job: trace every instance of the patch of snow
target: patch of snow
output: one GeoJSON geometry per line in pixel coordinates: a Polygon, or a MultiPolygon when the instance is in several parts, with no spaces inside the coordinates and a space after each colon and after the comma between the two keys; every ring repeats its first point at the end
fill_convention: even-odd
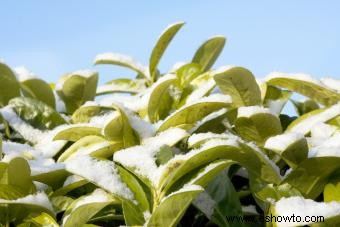
{"type": "Polygon", "coordinates": [[[31,170],[31,175],[34,176],[42,174],[59,170],[65,169],[65,165],[62,163],[57,163],[52,159],[47,159],[39,158],[41,159],[29,160],[28,160],[31,170]]]}
{"type": "Polygon", "coordinates": [[[37,194],[33,194],[14,200],[10,200],[0,199],[0,203],[20,204],[28,204],[37,205],[45,208],[53,212],[54,212],[52,206],[51,202],[49,200],[48,196],[43,192],[38,192],[37,194]]]}
{"type": "Polygon", "coordinates": [[[192,203],[196,206],[200,208],[200,209],[206,216],[206,217],[210,219],[212,216],[213,215],[216,204],[216,203],[211,197],[208,193],[204,192],[202,192],[194,199],[192,203]]]}
{"type": "Polygon", "coordinates": [[[97,62],[102,61],[106,61],[121,62],[128,65],[132,65],[137,71],[142,72],[148,77],[149,77],[149,73],[147,68],[143,65],[131,57],[130,56],[118,53],[103,53],[96,55],[96,56],[94,61],[97,62]]]}
{"type": "Polygon", "coordinates": [[[312,222],[306,222],[305,216],[323,216],[325,219],[340,215],[340,202],[317,202],[313,200],[297,196],[286,198],[282,198],[276,202],[275,207],[275,215],[286,216],[292,216],[292,215],[301,217],[301,222],[291,222],[282,220],[282,222],[278,222],[276,223],[278,227],[286,227],[299,225],[305,225],[312,224],[312,222]]]}
{"type": "Polygon", "coordinates": [[[248,118],[256,114],[263,113],[265,113],[272,114],[268,108],[266,108],[259,106],[243,106],[238,108],[238,113],[237,118],[244,117],[248,118]]]}
{"type": "Polygon", "coordinates": [[[201,126],[206,123],[223,115],[228,111],[226,108],[221,108],[220,110],[213,112],[207,115],[203,118],[195,123],[195,126],[191,129],[189,131],[190,133],[194,132],[201,126]]]}
{"type": "Polygon", "coordinates": [[[321,82],[326,86],[338,92],[340,92],[340,80],[332,78],[321,78],[321,82]]]}
{"type": "Polygon", "coordinates": [[[73,208],[73,210],[77,209],[79,207],[87,204],[96,203],[103,203],[108,202],[112,199],[110,197],[104,190],[100,189],[95,189],[90,195],[82,197],[81,199],[76,202],[73,208]]]}
{"type": "Polygon", "coordinates": [[[131,191],[127,186],[121,179],[118,173],[118,171],[113,161],[102,161],[85,155],[83,156],[76,156],[71,159],[69,159],[65,162],[66,166],[66,170],[74,174],[81,176],[90,181],[110,192],[127,199],[132,200],[134,199],[133,193],[131,191]]]}
{"type": "Polygon", "coordinates": [[[104,128],[106,124],[108,124],[110,121],[119,116],[119,114],[115,111],[112,111],[105,113],[101,115],[97,115],[92,117],[89,122],[90,125],[96,127],[100,128],[104,128]]]}
{"type": "Polygon", "coordinates": [[[84,178],[80,176],[76,175],[72,175],[68,176],[64,182],[63,187],[67,186],[74,183],[78,182],[82,180],[84,180],[84,178]]]}
{"type": "Polygon", "coordinates": [[[180,68],[186,64],[188,63],[185,62],[176,62],[171,68],[169,71],[170,73],[174,73],[180,68]]]}
{"type": "Polygon", "coordinates": [[[167,199],[177,194],[179,194],[185,192],[200,191],[200,192],[204,191],[204,187],[203,189],[201,186],[193,184],[187,184],[185,185],[180,189],[171,193],[168,195],[162,198],[161,202],[162,202],[167,199]]]}
{"type": "Polygon", "coordinates": [[[196,102],[200,99],[206,95],[214,88],[216,84],[214,80],[215,79],[210,79],[197,88],[190,94],[186,100],[186,104],[188,104],[196,102]]]}
{"type": "Polygon", "coordinates": [[[16,75],[18,80],[20,81],[24,81],[32,79],[35,79],[36,77],[33,73],[23,66],[19,67],[14,68],[14,71],[16,75]]]}
{"type": "Polygon", "coordinates": [[[291,128],[290,127],[287,131],[300,133],[305,134],[306,134],[312,130],[316,125],[320,123],[325,122],[336,117],[340,115],[340,103],[339,103],[325,109],[321,112],[315,114],[307,118],[302,120],[291,128]]]}
{"type": "Polygon", "coordinates": [[[160,149],[162,145],[166,145],[171,146],[175,144],[188,135],[184,130],[177,128],[171,128],[155,136],[143,141],[143,145],[128,148],[115,152],[113,156],[113,160],[122,164],[125,166],[135,169],[136,173],[150,180],[153,185],[157,185],[159,181],[159,170],[156,164],[155,156],[160,149]]]}
{"type": "Polygon", "coordinates": [[[265,77],[265,80],[268,81],[272,79],[279,78],[286,78],[291,79],[304,81],[312,83],[319,85],[323,85],[317,80],[316,80],[309,75],[307,74],[299,73],[291,74],[279,72],[273,72],[271,73],[265,77]]]}
{"type": "Polygon", "coordinates": [[[291,132],[287,132],[289,133],[286,133],[268,138],[265,143],[264,148],[275,151],[280,153],[284,151],[292,144],[304,138],[304,135],[300,133],[291,132]]]}

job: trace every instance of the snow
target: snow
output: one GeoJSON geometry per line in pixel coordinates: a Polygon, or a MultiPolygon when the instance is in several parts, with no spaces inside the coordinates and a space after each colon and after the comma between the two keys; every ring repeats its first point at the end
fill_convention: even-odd
{"type": "Polygon", "coordinates": [[[53,141],[53,138],[58,129],[65,127],[65,125],[59,126],[53,130],[47,131],[42,131],[33,127],[20,118],[9,105],[0,109],[0,112],[4,118],[14,130],[18,132],[23,138],[32,143],[35,144],[34,148],[41,151],[45,156],[50,157],[54,156],[66,143],[65,141],[53,141]]]}
{"type": "Polygon", "coordinates": [[[213,71],[213,73],[214,75],[222,73],[235,67],[237,66],[229,65],[224,65],[226,66],[222,66],[213,71]]]}
{"type": "Polygon", "coordinates": [[[53,91],[56,103],[56,111],[60,113],[65,113],[66,111],[66,107],[64,102],[59,96],[56,91],[53,91]]]}
{"type": "Polygon", "coordinates": [[[208,94],[215,86],[216,84],[214,80],[215,79],[210,79],[197,88],[190,94],[186,100],[186,104],[188,104],[196,102],[204,96],[208,94]]]}
{"type": "Polygon", "coordinates": [[[90,125],[95,127],[102,128],[111,121],[115,118],[119,116],[118,112],[116,111],[112,111],[105,113],[101,115],[97,115],[92,117],[89,122],[90,125]]]}
{"type": "Polygon", "coordinates": [[[70,159],[65,162],[66,166],[66,170],[72,173],[83,177],[91,181],[106,190],[117,195],[122,197],[126,199],[133,200],[134,197],[132,193],[125,183],[121,180],[114,162],[110,161],[101,161],[97,159],[85,155],[83,156],[76,156],[70,159]]]}
{"type": "Polygon", "coordinates": [[[278,152],[282,152],[286,150],[290,145],[304,138],[304,135],[299,133],[291,132],[287,132],[289,133],[286,133],[268,138],[265,143],[264,148],[278,152]]]}
{"type": "Polygon", "coordinates": [[[258,214],[257,209],[256,211],[256,206],[252,205],[248,205],[246,206],[242,206],[242,211],[243,213],[258,214]]]}
{"type": "Polygon", "coordinates": [[[65,169],[65,165],[62,163],[55,163],[55,162],[52,158],[48,159],[38,158],[40,159],[30,160],[27,162],[29,163],[31,170],[31,176],[34,176],[42,174],[59,170],[65,169]]]}
{"type": "Polygon", "coordinates": [[[148,99],[146,99],[150,90],[146,90],[136,95],[125,94],[115,93],[102,98],[99,102],[100,105],[105,106],[110,106],[113,104],[120,104],[133,111],[136,112],[145,107],[147,104],[148,99]]]}
{"type": "Polygon", "coordinates": [[[8,141],[3,141],[2,143],[3,153],[7,154],[22,154],[27,156],[31,156],[31,158],[36,158],[42,155],[42,152],[34,148],[27,144],[22,144],[14,142],[8,141]]]}
{"type": "Polygon", "coordinates": [[[4,203],[19,204],[30,204],[40,206],[45,208],[53,212],[52,204],[50,202],[47,195],[43,192],[37,192],[39,193],[29,195],[15,200],[10,200],[0,199],[0,203],[4,203]]]}
{"type": "Polygon", "coordinates": [[[280,114],[283,108],[285,103],[286,103],[286,100],[280,99],[276,100],[268,100],[268,103],[267,104],[270,111],[270,112],[275,114],[278,115],[280,114]]]}
{"type": "Polygon", "coordinates": [[[176,62],[171,68],[169,71],[171,73],[175,73],[178,69],[187,64],[186,62],[176,62]]]}
{"type": "Polygon", "coordinates": [[[321,122],[314,125],[314,126],[311,130],[311,137],[316,137],[324,139],[329,137],[336,132],[337,128],[334,126],[321,122]]]}
{"type": "Polygon", "coordinates": [[[211,197],[208,193],[204,192],[202,192],[194,199],[192,203],[196,206],[198,206],[203,213],[210,219],[211,218],[213,214],[215,209],[216,203],[211,197]]]}
{"type": "Polygon", "coordinates": [[[98,74],[94,71],[89,70],[87,69],[83,69],[85,70],[80,70],[69,73],[60,78],[59,82],[56,84],[55,89],[56,90],[62,90],[64,82],[71,77],[75,75],[81,76],[87,78],[88,78],[96,74],[98,74]]]}
{"type": "MultiPolygon", "coordinates": [[[[197,101],[187,104],[190,105],[198,103],[211,102],[230,103],[233,102],[231,96],[222,94],[219,94],[215,93],[217,94],[212,94],[210,95],[197,100],[197,101]]],[[[186,104],[185,106],[187,106],[186,104]]]]}
{"type": "Polygon", "coordinates": [[[207,115],[203,118],[195,123],[195,126],[191,129],[189,130],[191,133],[194,132],[201,126],[207,122],[208,122],[223,115],[227,112],[227,109],[225,108],[221,108],[220,110],[213,112],[207,115]]]}
{"type": "Polygon", "coordinates": [[[188,146],[188,147],[192,147],[195,146],[195,145],[205,141],[205,140],[212,139],[220,138],[221,139],[227,139],[229,135],[225,133],[221,134],[211,133],[213,132],[208,132],[206,133],[199,133],[193,134],[189,137],[187,142],[188,146]]]}
{"type": "Polygon", "coordinates": [[[9,125],[22,135],[25,139],[33,143],[37,143],[44,137],[45,133],[40,130],[34,128],[30,125],[28,124],[19,117],[10,106],[6,106],[1,109],[0,108],[0,112],[3,117],[9,124],[9,125]]]}
{"type": "Polygon", "coordinates": [[[300,133],[305,134],[306,134],[318,124],[329,120],[338,116],[339,116],[340,112],[340,103],[338,103],[326,109],[325,109],[321,112],[315,114],[307,118],[302,120],[291,128],[290,127],[287,131],[300,133]]]}
{"type": "Polygon", "coordinates": [[[291,74],[279,72],[273,72],[271,73],[265,77],[265,80],[268,81],[272,79],[279,78],[286,78],[291,79],[304,81],[323,86],[322,85],[318,80],[316,80],[309,75],[308,74],[298,73],[291,74]]]}
{"type": "Polygon", "coordinates": [[[292,215],[301,217],[301,222],[284,222],[284,220],[276,223],[278,227],[286,227],[299,225],[307,225],[313,222],[305,222],[305,216],[323,216],[325,219],[340,215],[340,202],[327,202],[329,203],[321,202],[317,202],[310,199],[304,199],[303,197],[295,196],[287,198],[282,198],[276,202],[275,207],[275,215],[286,216],[292,216],[292,215]]]}
{"type": "Polygon", "coordinates": [[[340,80],[332,78],[321,78],[321,82],[326,86],[338,92],[340,92],[340,80]]]}
{"type": "Polygon", "coordinates": [[[26,68],[22,66],[20,67],[18,67],[14,68],[14,71],[18,80],[20,81],[24,81],[32,79],[35,79],[36,77],[33,73],[26,68]]]}
{"type": "Polygon", "coordinates": [[[79,207],[87,204],[96,203],[103,203],[108,202],[112,199],[110,197],[104,190],[100,189],[95,189],[90,195],[82,197],[81,199],[76,202],[73,208],[73,210],[77,209],[79,207]]]}
{"type": "Polygon", "coordinates": [[[161,202],[162,202],[167,199],[177,194],[183,193],[185,192],[200,191],[204,191],[204,187],[203,189],[201,186],[193,184],[187,184],[185,185],[180,189],[174,192],[173,192],[166,196],[162,198],[161,202]]]}
{"type": "Polygon", "coordinates": [[[74,183],[78,182],[82,180],[84,180],[84,178],[80,176],[76,175],[72,175],[68,176],[64,182],[63,187],[67,186],[74,183]]]}
{"type": "Polygon", "coordinates": [[[316,146],[311,148],[308,155],[310,157],[326,157],[330,156],[335,157],[340,157],[340,133],[338,130],[337,132],[332,135],[332,136],[328,138],[324,138],[322,142],[321,142],[316,146]]]}
{"type": "Polygon", "coordinates": [[[113,160],[120,163],[125,166],[135,169],[135,172],[144,177],[150,180],[151,183],[156,186],[159,180],[161,170],[159,170],[156,164],[155,156],[160,149],[162,145],[172,146],[178,142],[182,139],[188,135],[185,130],[177,128],[171,128],[167,130],[154,137],[148,138],[147,140],[143,141],[143,145],[137,146],[132,147],[115,152],[113,156],[113,160]]]}
{"type": "Polygon", "coordinates": [[[248,118],[256,114],[263,113],[265,113],[272,114],[268,108],[266,108],[259,106],[243,106],[238,108],[238,113],[237,118],[244,117],[248,118]]]}
{"type": "Polygon", "coordinates": [[[133,67],[137,69],[137,71],[143,72],[144,74],[148,76],[149,75],[148,70],[147,68],[137,61],[131,57],[130,56],[118,53],[104,53],[96,55],[94,62],[103,61],[107,61],[122,62],[128,65],[133,65],[133,67]]]}
{"type": "Polygon", "coordinates": [[[33,181],[33,183],[35,186],[37,191],[39,192],[43,192],[48,190],[49,188],[49,186],[48,185],[37,181],[33,181]]]}
{"type": "Polygon", "coordinates": [[[128,118],[131,126],[138,134],[142,140],[144,140],[155,135],[156,131],[156,128],[149,122],[142,119],[131,111],[124,109],[124,111],[128,118]]]}
{"type": "Polygon", "coordinates": [[[96,74],[96,72],[91,70],[85,69],[83,70],[78,70],[71,73],[69,74],[72,75],[78,75],[83,77],[88,78],[96,74]]]}

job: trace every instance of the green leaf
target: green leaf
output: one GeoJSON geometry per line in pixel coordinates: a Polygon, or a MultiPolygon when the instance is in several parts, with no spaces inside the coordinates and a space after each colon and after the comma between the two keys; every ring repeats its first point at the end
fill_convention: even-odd
{"type": "Polygon", "coordinates": [[[340,94],[319,84],[318,82],[305,79],[299,79],[298,75],[293,78],[290,76],[283,75],[278,75],[267,80],[267,84],[271,85],[276,86],[282,87],[295,92],[299,93],[327,106],[335,104],[340,100],[340,94]]]}
{"type": "Polygon", "coordinates": [[[185,88],[186,87],[200,74],[202,66],[196,63],[190,63],[182,66],[178,69],[176,71],[176,75],[178,78],[178,83],[181,88],[185,88]]]}
{"type": "Polygon", "coordinates": [[[14,200],[25,196],[21,189],[14,185],[2,184],[0,184],[0,199],[10,200],[14,200]]]}
{"type": "Polygon", "coordinates": [[[186,209],[192,201],[199,193],[203,191],[203,188],[197,186],[195,187],[190,187],[187,189],[178,191],[170,195],[163,199],[161,203],[156,208],[152,214],[147,226],[165,226],[172,227],[177,225],[184,213],[186,209]]]}
{"type": "Polygon", "coordinates": [[[57,170],[56,170],[40,174],[32,176],[32,180],[40,182],[45,184],[51,186],[54,190],[57,189],[63,185],[63,183],[69,174],[68,172],[63,169],[59,169],[57,170]]]}
{"type": "Polygon", "coordinates": [[[154,80],[156,75],[157,69],[158,64],[161,58],[169,44],[181,27],[183,26],[184,22],[179,22],[172,24],[167,27],[160,36],[157,42],[152,51],[149,61],[149,70],[152,80],[154,80]]]}
{"type": "Polygon", "coordinates": [[[43,80],[36,78],[31,78],[20,82],[22,83],[21,84],[21,88],[23,89],[25,96],[39,100],[50,106],[50,107],[55,108],[55,97],[51,88],[49,84],[48,84],[43,80]]]}
{"type": "Polygon", "coordinates": [[[272,86],[267,86],[266,91],[266,92],[263,103],[265,107],[268,107],[271,111],[272,112],[276,114],[280,114],[283,108],[291,96],[292,94],[291,92],[286,90],[282,90],[276,87],[272,86]]]}
{"type": "Polygon", "coordinates": [[[122,205],[124,216],[125,224],[128,226],[142,226],[145,222],[143,214],[144,213],[140,211],[140,207],[132,202],[127,200],[123,200],[125,201],[122,201],[122,205]]]}
{"type": "Polygon", "coordinates": [[[25,159],[20,157],[16,157],[9,162],[0,179],[0,184],[5,184],[10,185],[17,188],[17,190],[18,190],[25,195],[30,194],[30,193],[35,191],[35,188],[32,182],[30,174],[31,174],[30,167],[26,160],[25,159]]]}
{"type": "Polygon", "coordinates": [[[282,158],[291,168],[295,168],[296,167],[303,161],[308,158],[308,150],[309,150],[306,138],[297,138],[291,141],[292,142],[282,147],[278,146],[280,147],[275,146],[276,143],[285,143],[289,140],[291,136],[295,137],[298,135],[292,134],[293,135],[286,134],[282,134],[268,139],[266,142],[264,148],[271,150],[282,157],[282,158]],[[270,143],[274,141],[274,145],[270,143]]]}
{"type": "Polygon", "coordinates": [[[88,123],[91,119],[93,117],[105,114],[109,112],[114,110],[114,108],[110,107],[94,105],[85,105],[87,106],[82,106],[75,111],[72,115],[72,122],[76,124],[77,123],[88,123]]]}
{"type": "Polygon", "coordinates": [[[53,217],[48,214],[44,212],[42,212],[42,213],[34,215],[30,215],[26,218],[25,218],[24,222],[26,223],[30,223],[36,226],[42,226],[55,227],[59,227],[59,226],[53,217]]]}
{"type": "MultiPolygon", "coordinates": [[[[125,182],[133,193],[135,198],[138,203],[138,208],[139,212],[143,213],[144,211],[148,211],[150,210],[150,206],[146,192],[145,192],[141,183],[134,175],[127,170],[120,166],[117,166],[120,176],[123,182],[125,182]]],[[[130,205],[126,202],[127,207],[128,206],[132,206],[130,205]]]]}
{"type": "Polygon", "coordinates": [[[227,171],[223,171],[218,175],[205,187],[205,191],[200,194],[193,202],[194,206],[198,208],[201,212],[205,214],[209,220],[221,227],[238,226],[245,226],[240,222],[229,222],[226,220],[226,216],[242,216],[241,204],[235,189],[228,176],[227,171]]]}
{"type": "Polygon", "coordinates": [[[34,127],[44,130],[48,129],[52,129],[60,125],[67,123],[63,117],[51,107],[41,101],[26,97],[18,97],[11,100],[9,104],[19,117],[27,122],[34,127]]]}
{"type": "Polygon", "coordinates": [[[171,187],[175,184],[175,182],[188,173],[196,168],[201,167],[217,159],[224,159],[239,163],[243,166],[255,177],[267,182],[280,182],[281,178],[276,168],[264,154],[255,147],[238,141],[233,142],[226,140],[217,139],[207,142],[213,144],[214,140],[217,142],[215,146],[204,147],[193,155],[186,159],[183,158],[170,160],[166,165],[160,179],[160,182],[158,186],[158,190],[166,192],[171,187]]]}
{"type": "Polygon", "coordinates": [[[302,162],[296,169],[292,170],[284,180],[283,183],[287,183],[300,191],[305,197],[310,198],[315,198],[323,191],[324,187],[328,182],[329,177],[338,169],[340,169],[340,157],[315,157],[313,158],[309,158],[302,162]]]}
{"type": "Polygon", "coordinates": [[[193,127],[195,123],[211,113],[216,111],[222,108],[229,107],[230,103],[219,101],[215,100],[217,101],[212,101],[200,102],[186,106],[183,107],[166,118],[163,123],[159,126],[158,131],[164,131],[169,128],[174,127],[180,127],[185,129],[189,129],[193,127]]]}
{"type": "Polygon", "coordinates": [[[202,72],[204,72],[210,69],[222,51],[224,47],[226,41],[225,37],[220,36],[216,36],[211,38],[203,43],[198,49],[195,54],[192,60],[193,63],[197,63],[202,66],[202,72]]]}
{"type": "Polygon", "coordinates": [[[129,56],[121,54],[115,53],[105,53],[107,54],[103,54],[97,55],[97,56],[95,60],[95,65],[102,64],[107,64],[116,65],[128,68],[136,72],[141,76],[148,79],[150,77],[145,67],[138,62],[137,62],[132,58],[129,56]]]}
{"type": "Polygon", "coordinates": [[[107,123],[104,127],[102,131],[105,136],[106,139],[114,141],[121,141],[123,145],[124,148],[136,145],[139,143],[139,139],[137,134],[131,126],[128,118],[124,111],[119,107],[118,106],[114,106],[114,107],[117,111],[117,115],[107,123]]]}
{"type": "Polygon", "coordinates": [[[78,108],[87,101],[93,100],[96,94],[96,91],[98,79],[98,73],[94,72],[86,72],[79,71],[81,72],[76,72],[63,76],[57,85],[56,88],[57,93],[64,102],[65,103],[67,112],[71,114],[78,108]]]}
{"type": "Polygon", "coordinates": [[[161,148],[160,146],[160,150],[156,155],[156,164],[159,166],[167,163],[170,159],[174,157],[173,151],[172,150],[170,146],[164,145],[161,148]]]}
{"type": "Polygon", "coordinates": [[[277,185],[269,184],[262,188],[258,191],[253,192],[253,194],[255,198],[268,206],[269,205],[269,201],[267,200],[272,200],[277,201],[284,197],[299,196],[301,196],[301,193],[296,189],[290,185],[286,183],[283,184],[279,185],[277,185]]]}
{"type": "Polygon", "coordinates": [[[255,142],[262,146],[269,137],[274,136],[280,134],[282,130],[280,121],[278,117],[272,114],[268,113],[258,113],[252,115],[249,117],[240,117],[236,119],[235,126],[236,130],[242,138],[255,142]]]}
{"type": "Polygon", "coordinates": [[[336,183],[331,182],[331,183],[326,184],[324,190],[323,194],[325,202],[340,201],[340,182],[336,183]]]}
{"type": "Polygon", "coordinates": [[[260,89],[252,73],[248,70],[244,68],[240,67],[233,67],[222,72],[215,74],[214,78],[218,87],[220,88],[222,92],[231,96],[233,101],[233,105],[237,107],[242,106],[246,106],[261,105],[261,94],[260,89]]]}
{"type": "Polygon", "coordinates": [[[115,93],[128,93],[135,94],[141,92],[146,89],[145,82],[145,80],[139,79],[116,79],[108,82],[104,85],[99,86],[96,93],[97,95],[101,95],[115,93]]]}
{"type": "Polygon", "coordinates": [[[96,197],[92,199],[94,201],[90,203],[86,203],[82,205],[77,205],[77,203],[81,203],[82,200],[86,200],[87,196],[89,198],[93,195],[95,196],[99,189],[98,189],[90,195],[82,197],[74,201],[74,203],[70,206],[73,208],[68,209],[65,213],[63,217],[64,221],[64,225],[63,226],[67,227],[80,226],[87,223],[89,220],[101,210],[113,202],[109,195],[102,190],[100,190],[101,194],[103,194],[103,195],[99,197],[103,197],[105,195],[106,195],[106,199],[101,198],[100,201],[96,197]]]}
{"type": "Polygon", "coordinates": [[[63,162],[80,149],[85,148],[89,146],[93,145],[106,141],[105,139],[99,136],[91,135],[90,135],[82,138],[81,138],[74,143],[61,154],[58,159],[58,162],[63,162]]]}
{"type": "Polygon", "coordinates": [[[74,201],[74,199],[70,197],[66,196],[52,196],[50,199],[52,203],[54,209],[57,213],[65,211],[74,201]]]}
{"type": "Polygon", "coordinates": [[[150,95],[150,97],[148,103],[148,116],[150,120],[152,123],[165,118],[170,110],[172,106],[172,99],[169,93],[169,86],[173,84],[174,83],[176,79],[175,77],[171,75],[172,76],[160,78],[155,85],[156,85],[153,89],[150,95]]]}
{"type": "Polygon", "coordinates": [[[101,129],[96,127],[90,126],[79,126],[75,124],[76,125],[71,125],[69,126],[65,129],[60,131],[54,136],[53,140],[63,140],[72,141],[74,142],[86,136],[101,136],[101,129]]]}
{"type": "Polygon", "coordinates": [[[318,104],[313,100],[309,99],[302,102],[294,101],[296,100],[291,100],[293,104],[298,115],[300,115],[300,116],[310,112],[314,110],[316,110],[320,108],[318,104]]]}
{"type": "Polygon", "coordinates": [[[20,85],[16,78],[16,77],[13,71],[5,64],[0,62],[0,106],[6,106],[9,101],[10,100],[15,97],[20,96],[20,85]]]}

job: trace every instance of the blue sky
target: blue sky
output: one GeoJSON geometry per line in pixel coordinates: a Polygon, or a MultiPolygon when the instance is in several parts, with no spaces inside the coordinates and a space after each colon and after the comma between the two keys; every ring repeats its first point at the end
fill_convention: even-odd
{"type": "Polygon", "coordinates": [[[216,67],[229,64],[247,67],[257,76],[261,77],[273,71],[293,72],[304,72],[317,77],[330,76],[340,78],[340,1],[308,1],[304,0],[274,1],[205,1],[201,0],[191,1],[85,1],[33,1],[1,1],[0,26],[0,58],[12,66],[25,66],[49,82],[56,81],[62,74],[76,70],[89,68],[99,70],[102,82],[119,77],[132,77],[129,71],[117,67],[107,66],[93,66],[92,62],[97,53],[108,52],[118,52],[132,55],[142,63],[147,64],[151,50],[159,34],[168,24],[181,20],[187,23],[174,39],[162,60],[160,66],[162,72],[167,71],[176,61],[189,61],[197,47],[206,39],[215,35],[223,35],[227,37],[227,44],[220,58],[216,63],[216,67]]]}

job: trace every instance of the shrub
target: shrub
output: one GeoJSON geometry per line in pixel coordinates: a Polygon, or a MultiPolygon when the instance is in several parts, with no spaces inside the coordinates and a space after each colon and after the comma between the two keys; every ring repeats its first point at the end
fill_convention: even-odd
{"type": "MultiPolygon", "coordinates": [[[[91,71],[78,71],[64,75],[56,85],[46,83],[23,68],[12,69],[4,63],[0,63],[1,148],[0,153],[0,225],[37,226],[116,226],[121,225],[144,226],[244,226],[243,222],[230,222],[227,218],[233,216],[290,215],[323,215],[328,223],[338,223],[340,212],[339,182],[340,156],[339,130],[340,98],[338,80],[327,78],[319,81],[302,74],[272,73],[263,80],[256,80],[253,74],[245,68],[228,66],[215,70],[212,66],[224,47],[225,38],[219,36],[209,39],[200,46],[189,63],[178,64],[166,74],[158,70],[158,64],[168,45],[182,26],[182,22],[171,25],[163,32],[152,51],[147,67],[122,54],[107,53],[98,55],[95,59],[95,65],[108,64],[130,68],[137,76],[133,79],[114,79],[98,87],[98,73],[91,71]],[[281,113],[288,100],[296,107],[297,116],[291,116],[281,113]],[[297,101],[290,98],[294,92],[307,97],[306,101],[297,101]]],[[[283,223],[278,221],[266,224],[283,226],[310,224],[307,222],[283,223]]],[[[258,221],[250,224],[265,224],[258,221]]]]}

